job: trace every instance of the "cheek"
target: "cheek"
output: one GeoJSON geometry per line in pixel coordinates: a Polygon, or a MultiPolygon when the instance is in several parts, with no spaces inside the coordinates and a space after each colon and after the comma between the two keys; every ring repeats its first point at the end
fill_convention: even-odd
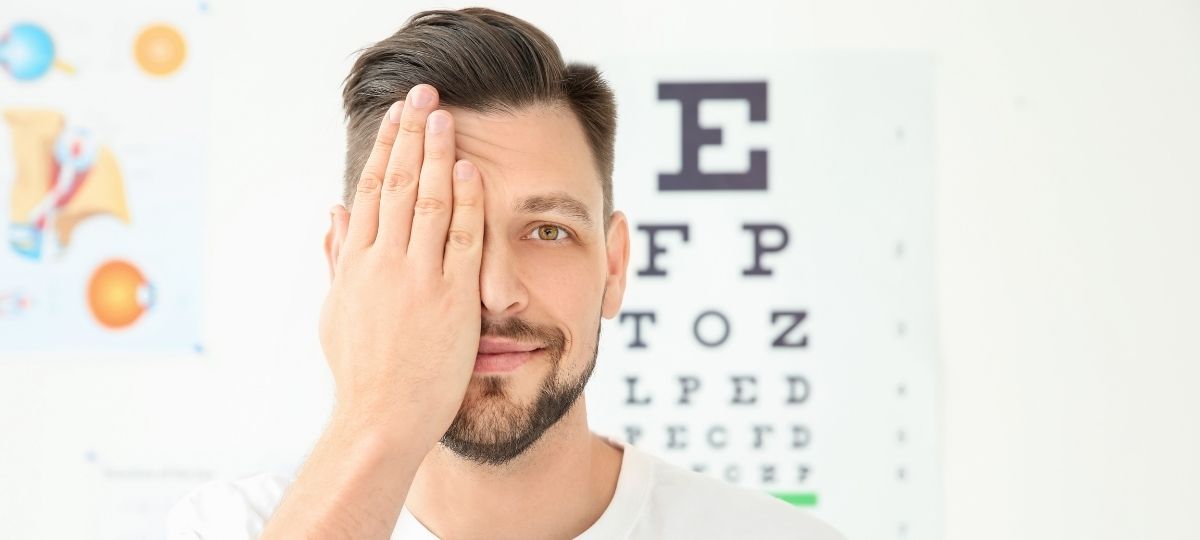
{"type": "MultiPolygon", "coordinates": [[[[605,281],[605,261],[603,254],[589,253],[579,247],[561,248],[547,248],[534,246],[523,252],[520,258],[522,279],[530,298],[530,310],[547,323],[567,328],[571,338],[586,343],[593,339],[605,281]]],[[[577,354],[573,349],[569,354],[577,354]]]]}

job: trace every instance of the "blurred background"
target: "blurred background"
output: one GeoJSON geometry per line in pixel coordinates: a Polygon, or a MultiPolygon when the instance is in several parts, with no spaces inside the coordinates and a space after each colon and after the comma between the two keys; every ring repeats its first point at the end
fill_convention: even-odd
{"type": "MultiPolygon", "coordinates": [[[[483,2],[531,21],[556,39],[566,59],[597,64],[616,89],[620,114],[614,192],[632,227],[631,283],[621,318],[607,322],[587,403],[594,430],[630,441],[673,462],[771,493],[833,522],[851,538],[1048,539],[1200,538],[1200,494],[1200,339],[1200,25],[1200,3],[1193,1],[1099,2],[1041,1],[746,1],[736,2],[483,2]],[[716,143],[689,148],[681,133],[720,129],[716,143]]],[[[332,391],[315,330],[328,279],[322,246],[330,206],[340,201],[344,145],[340,86],[358,50],[393,33],[416,11],[453,5],[371,1],[324,3],[135,0],[115,3],[9,0],[0,16],[0,518],[2,538],[156,538],[169,505],[202,482],[268,471],[289,474],[302,461],[327,419],[332,391]]]]}

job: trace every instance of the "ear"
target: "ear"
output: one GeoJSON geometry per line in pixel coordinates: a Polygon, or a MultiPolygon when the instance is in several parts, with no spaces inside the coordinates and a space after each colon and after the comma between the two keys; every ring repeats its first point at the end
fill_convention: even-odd
{"type": "Polygon", "coordinates": [[[622,303],[626,284],[630,245],[627,219],[622,212],[618,211],[613,213],[606,236],[607,266],[606,286],[602,306],[602,316],[607,319],[611,319],[617,315],[622,303]]]}
{"type": "Polygon", "coordinates": [[[345,237],[349,219],[349,212],[341,205],[335,205],[330,212],[330,227],[325,236],[324,243],[324,249],[327,260],[329,274],[331,282],[335,276],[340,248],[345,237]]]}

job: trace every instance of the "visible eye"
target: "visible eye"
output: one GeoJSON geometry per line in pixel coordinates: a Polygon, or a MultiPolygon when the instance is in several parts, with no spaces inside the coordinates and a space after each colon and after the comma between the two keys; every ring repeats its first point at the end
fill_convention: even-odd
{"type": "Polygon", "coordinates": [[[526,237],[545,241],[556,242],[563,241],[571,237],[567,230],[563,227],[552,224],[543,224],[530,231],[530,235],[526,237]]]}

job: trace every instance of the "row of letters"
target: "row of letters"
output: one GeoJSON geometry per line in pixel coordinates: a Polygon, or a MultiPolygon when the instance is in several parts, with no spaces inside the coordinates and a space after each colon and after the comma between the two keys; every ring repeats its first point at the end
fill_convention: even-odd
{"type": "MultiPolygon", "coordinates": [[[[727,403],[733,407],[759,404],[759,375],[749,374],[729,375],[728,399],[727,403]]],[[[677,391],[670,395],[676,399],[665,402],[686,407],[693,404],[695,396],[703,391],[703,379],[696,375],[684,374],[675,377],[677,391]]],[[[808,400],[811,392],[811,386],[807,377],[797,374],[786,374],[781,377],[786,389],[786,396],[780,404],[791,406],[801,405],[808,400]]],[[[624,378],[626,390],[624,404],[631,407],[646,406],[662,403],[655,401],[654,393],[641,385],[641,375],[626,375],[624,378]]]]}
{"type": "MultiPolygon", "coordinates": [[[[772,310],[769,315],[769,323],[773,327],[771,347],[793,349],[805,348],[809,346],[809,337],[804,323],[808,317],[808,311],[801,310],[772,310]]],[[[728,317],[720,310],[708,310],[696,315],[692,325],[692,333],[696,342],[707,348],[716,348],[726,344],[732,335],[733,327],[728,317]]],[[[657,324],[657,313],[653,311],[622,311],[617,321],[623,326],[630,324],[632,328],[631,340],[626,345],[628,349],[646,349],[650,347],[649,327],[657,324]]]]}
{"type": "MultiPolygon", "coordinates": [[[[732,448],[753,450],[782,449],[789,451],[795,451],[807,448],[812,440],[811,428],[803,424],[785,424],[751,423],[733,433],[726,425],[718,424],[702,427],[679,423],[662,425],[664,440],[662,446],[667,452],[693,450],[726,451],[732,448]]],[[[625,440],[635,445],[646,438],[647,434],[644,426],[635,424],[625,424],[625,440]]]]}

